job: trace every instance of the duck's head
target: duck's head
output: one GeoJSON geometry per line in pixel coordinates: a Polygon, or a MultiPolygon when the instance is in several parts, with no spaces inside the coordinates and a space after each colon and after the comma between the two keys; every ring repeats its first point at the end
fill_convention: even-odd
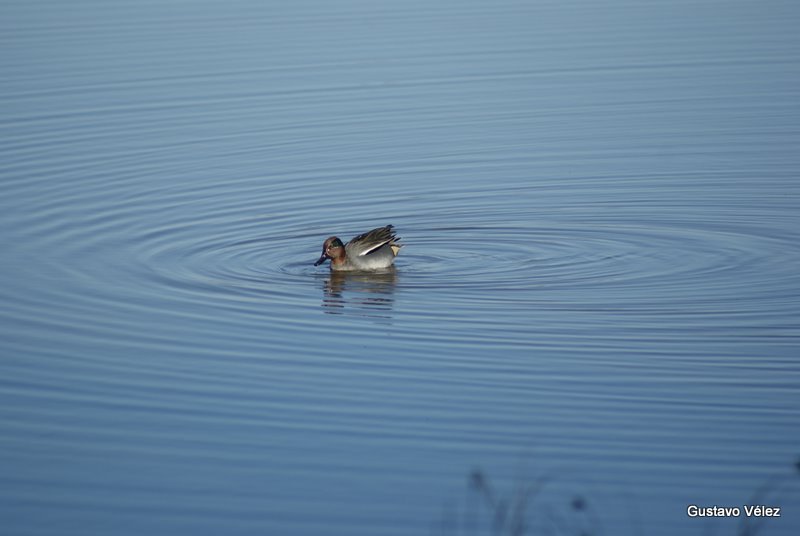
{"type": "Polygon", "coordinates": [[[331,259],[333,263],[343,262],[345,255],[345,250],[344,245],[338,237],[332,236],[325,240],[323,244],[322,253],[319,259],[313,264],[316,266],[320,265],[328,259],[331,259]]]}

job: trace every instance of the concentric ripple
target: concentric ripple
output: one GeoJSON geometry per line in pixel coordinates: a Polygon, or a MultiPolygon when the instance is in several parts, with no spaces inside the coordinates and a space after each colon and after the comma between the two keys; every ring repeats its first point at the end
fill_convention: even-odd
{"type": "MultiPolygon", "coordinates": [[[[564,303],[634,305],[662,301],[688,308],[738,302],[740,307],[748,297],[777,300],[796,277],[794,269],[800,259],[791,233],[771,233],[759,227],[725,223],[735,207],[719,205],[720,214],[689,220],[669,211],[649,220],[621,210],[617,218],[581,216],[579,221],[551,217],[531,217],[509,202],[509,192],[536,195],[536,187],[486,190],[474,187],[449,210],[446,205],[433,214],[386,218],[380,204],[359,218],[324,224],[315,217],[304,196],[307,189],[288,176],[278,180],[255,176],[216,184],[133,191],[134,177],[122,179],[101,194],[86,198],[81,214],[72,213],[65,204],[39,201],[40,209],[26,213],[17,243],[36,243],[57,261],[52,268],[70,272],[72,277],[98,281],[126,274],[126,294],[190,295],[192,301],[236,299],[236,295],[249,294],[291,304],[306,295],[308,284],[327,273],[327,267],[312,267],[323,238],[335,233],[346,239],[374,225],[395,224],[406,245],[397,261],[398,277],[393,289],[441,293],[445,300],[508,303],[546,299],[564,303]],[[469,206],[482,210],[480,219],[469,215],[469,206]]],[[[18,183],[16,196],[41,196],[43,191],[34,184],[18,183]]],[[[773,211],[769,217],[779,226],[791,214],[773,211]]],[[[564,184],[565,191],[575,192],[582,184],[564,184]]],[[[74,296],[77,303],[88,297],[74,296]]]]}

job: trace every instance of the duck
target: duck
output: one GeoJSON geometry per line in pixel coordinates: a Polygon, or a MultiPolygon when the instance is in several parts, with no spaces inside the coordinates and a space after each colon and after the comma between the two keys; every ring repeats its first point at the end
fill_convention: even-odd
{"type": "Polygon", "coordinates": [[[330,259],[330,270],[335,271],[379,271],[391,268],[400,249],[403,245],[398,243],[399,238],[395,235],[393,224],[373,229],[355,237],[345,244],[337,236],[331,236],[324,241],[321,255],[313,266],[318,266],[330,259]]]}

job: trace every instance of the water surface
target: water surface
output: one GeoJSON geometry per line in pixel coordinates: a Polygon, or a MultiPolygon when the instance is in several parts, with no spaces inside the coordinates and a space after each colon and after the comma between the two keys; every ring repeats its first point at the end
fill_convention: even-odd
{"type": "Polygon", "coordinates": [[[492,514],[478,483],[509,499],[519,486],[547,480],[528,508],[528,534],[572,534],[581,526],[603,534],[736,534],[743,520],[689,519],[686,505],[784,504],[783,518],[766,520],[758,534],[793,535],[800,531],[798,478],[791,473],[800,450],[800,206],[799,11],[793,2],[328,2],[6,2],[0,9],[0,185],[0,522],[10,534],[282,534],[491,534],[492,514]],[[393,275],[339,277],[312,265],[324,238],[335,233],[344,239],[391,222],[405,243],[393,275]]]}

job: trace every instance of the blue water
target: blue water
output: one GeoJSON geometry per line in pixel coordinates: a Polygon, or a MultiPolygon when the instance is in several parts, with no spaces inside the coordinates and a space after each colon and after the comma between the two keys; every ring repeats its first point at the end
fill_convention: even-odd
{"type": "Polygon", "coordinates": [[[586,2],[380,2],[349,0],[341,2],[27,2],[11,0],[0,7],[0,527],[9,535],[270,534],[282,535],[537,534],[799,534],[800,523],[800,239],[800,9],[795,2],[586,2]],[[391,222],[405,243],[394,274],[337,276],[312,265],[326,236],[347,238],[391,222]],[[782,505],[781,519],[689,519],[689,506],[782,505]]]}

